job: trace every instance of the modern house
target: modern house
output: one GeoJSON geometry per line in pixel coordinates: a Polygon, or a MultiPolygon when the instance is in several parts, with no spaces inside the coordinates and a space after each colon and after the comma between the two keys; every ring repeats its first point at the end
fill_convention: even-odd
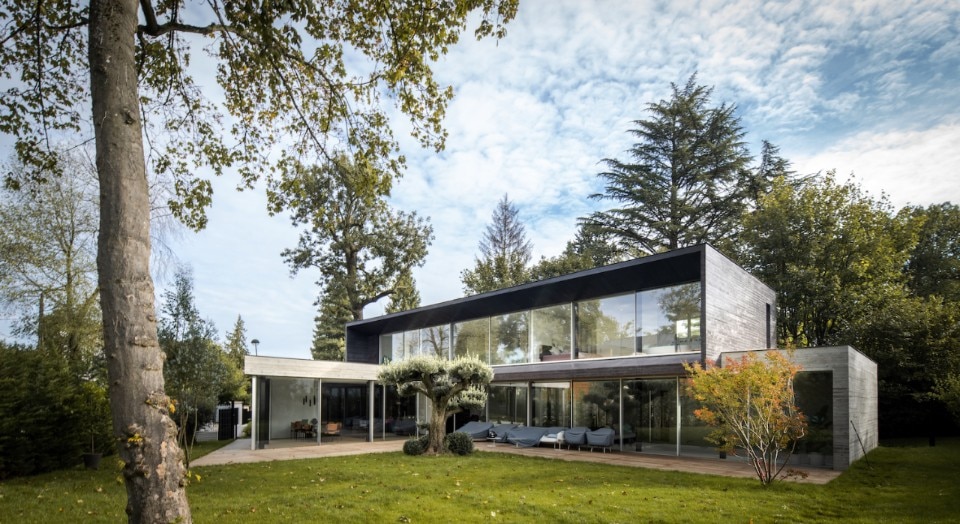
{"type": "MultiPolygon", "coordinates": [[[[427,413],[425,399],[399,398],[394,389],[375,383],[378,364],[420,354],[435,354],[450,358],[472,354],[491,364],[495,372],[484,412],[458,415],[449,425],[458,427],[470,419],[530,426],[609,427],[615,431],[615,449],[625,452],[716,456],[713,446],[703,439],[709,430],[692,415],[696,404],[685,394],[683,363],[714,361],[720,363],[749,351],[769,350],[775,343],[775,292],[708,245],[700,245],[407,311],[346,324],[346,363],[248,356],[244,371],[254,379],[254,447],[262,447],[277,439],[307,437],[312,444],[351,435],[371,441],[413,434],[427,413]],[[305,420],[309,426],[330,429],[299,434],[291,423],[305,420]]],[[[811,436],[803,450],[814,464],[825,454],[826,464],[841,470],[877,445],[877,376],[875,363],[850,347],[799,349],[792,356],[804,369],[796,380],[798,401],[810,420],[811,436]]]]}

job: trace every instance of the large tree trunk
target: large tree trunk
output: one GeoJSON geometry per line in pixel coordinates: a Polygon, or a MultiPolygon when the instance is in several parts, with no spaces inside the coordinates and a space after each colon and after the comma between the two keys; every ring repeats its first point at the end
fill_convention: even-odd
{"type": "Polygon", "coordinates": [[[163,355],[158,344],[153,285],[150,273],[150,209],[143,151],[134,46],[138,14],[138,0],[93,0],[90,7],[89,52],[93,117],[96,141],[96,160],[100,185],[100,220],[98,264],[104,331],[105,352],[108,362],[110,400],[120,456],[125,463],[123,470],[128,496],[127,513],[130,522],[192,522],[185,491],[185,474],[181,450],[176,441],[176,427],[169,415],[170,400],[164,392],[163,355]]]}

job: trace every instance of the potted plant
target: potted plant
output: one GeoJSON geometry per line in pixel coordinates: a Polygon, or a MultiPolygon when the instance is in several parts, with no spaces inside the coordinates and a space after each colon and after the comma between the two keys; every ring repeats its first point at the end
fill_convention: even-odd
{"type": "Polygon", "coordinates": [[[84,466],[89,469],[98,470],[103,454],[97,450],[97,438],[104,433],[104,426],[109,413],[105,388],[94,382],[87,382],[82,385],[85,399],[86,412],[84,414],[90,445],[90,452],[82,454],[84,466]]]}

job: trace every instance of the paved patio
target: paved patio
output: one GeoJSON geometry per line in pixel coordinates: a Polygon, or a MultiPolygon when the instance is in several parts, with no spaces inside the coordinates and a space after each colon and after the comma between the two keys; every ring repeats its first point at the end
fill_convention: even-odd
{"type": "MultiPolygon", "coordinates": [[[[544,447],[532,448],[520,448],[503,444],[477,443],[476,448],[479,452],[507,453],[559,460],[589,462],[670,471],[676,471],[748,478],[754,477],[753,470],[746,463],[733,460],[727,460],[614,452],[609,453],[556,449],[544,447]]],[[[273,447],[254,451],[250,449],[250,439],[238,439],[223,448],[191,462],[191,467],[314,458],[400,451],[402,450],[403,440],[369,442],[361,441],[344,441],[321,445],[306,445],[301,442],[292,441],[288,443],[279,440],[273,447]]],[[[787,468],[807,474],[793,477],[787,480],[806,483],[825,484],[839,476],[840,472],[827,469],[788,466],[787,468]]]]}

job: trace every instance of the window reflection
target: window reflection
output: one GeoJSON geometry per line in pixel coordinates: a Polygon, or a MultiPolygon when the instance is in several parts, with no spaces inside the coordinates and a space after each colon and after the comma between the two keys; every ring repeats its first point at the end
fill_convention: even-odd
{"type": "Polygon", "coordinates": [[[490,320],[486,318],[454,323],[454,357],[461,357],[473,356],[478,358],[484,362],[489,362],[489,350],[490,320]]]}
{"type": "Polygon", "coordinates": [[[603,357],[626,356],[634,354],[635,339],[634,335],[636,314],[633,294],[577,302],[577,359],[603,357]]]}
{"type": "Polygon", "coordinates": [[[519,312],[495,316],[491,318],[491,330],[492,343],[490,364],[506,364],[525,363],[529,361],[528,353],[529,343],[529,312],[519,312]]]}
{"type": "Polygon", "coordinates": [[[534,360],[543,361],[569,360],[571,352],[571,322],[572,304],[562,304],[555,306],[532,310],[532,347],[535,353],[534,360]]]}
{"type": "Polygon", "coordinates": [[[444,325],[431,327],[420,330],[421,342],[421,354],[431,356],[437,356],[443,358],[449,358],[450,350],[450,325],[444,325]]]}
{"type": "Polygon", "coordinates": [[[687,284],[637,292],[638,344],[643,354],[656,354],[698,350],[700,345],[700,315],[701,309],[700,284],[695,282],[687,284]]]}

